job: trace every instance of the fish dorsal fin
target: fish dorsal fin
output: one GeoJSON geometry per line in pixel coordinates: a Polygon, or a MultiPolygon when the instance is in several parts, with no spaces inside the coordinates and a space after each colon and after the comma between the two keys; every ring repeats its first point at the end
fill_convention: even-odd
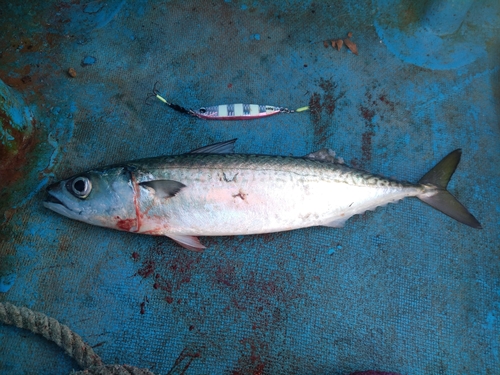
{"type": "Polygon", "coordinates": [[[231,140],[217,143],[206,146],[190,151],[190,153],[199,153],[220,154],[229,154],[234,153],[234,145],[237,139],[236,138],[231,140]]]}
{"type": "Polygon", "coordinates": [[[304,156],[304,158],[326,162],[341,164],[344,164],[344,160],[341,158],[336,158],[336,152],[328,148],[324,148],[317,151],[304,156]]]}
{"type": "Polygon", "coordinates": [[[176,195],[182,188],[187,186],[177,181],[171,180],[152,180],[154,181],[141,182],[139,185],[148,187],[154,190],[155,194],[158,198],[164,199],[172,197],[176,195]]]}
{"type": "Polygon", "coordinates": [[[206,247],[202,245],[198,238],[198,237],[186,235],[182,235],[172,234],[168,233],[170,234],[166,234],[167,236],[176,242],[181,246],[189,250],[195,251],[198,252],[202,252],[206,247]]]}

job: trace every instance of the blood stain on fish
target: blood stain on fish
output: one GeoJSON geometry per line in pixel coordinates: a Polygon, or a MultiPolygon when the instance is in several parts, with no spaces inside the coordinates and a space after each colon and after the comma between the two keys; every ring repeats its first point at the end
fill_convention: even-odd
{"type": "Polygon", "coordinates": [[[118,217],[118,220],[116,224],[117,228],[124,231],[130,231],[131,229],[136,227],[137,221],[136,219],[119,219],[118,217]]]}

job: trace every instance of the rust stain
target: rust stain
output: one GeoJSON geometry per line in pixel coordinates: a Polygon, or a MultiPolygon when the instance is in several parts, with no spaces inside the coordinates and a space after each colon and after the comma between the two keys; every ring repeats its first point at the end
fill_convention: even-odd
{"type": "Polygon", "coordinates": [[[8,75],[1,71],[0,72],[0,77],[8,86],[13,87],[18,89],[22,89],[33,84],[33,79],[30,75],[31,69],[31,65],[26,65],[20,69],[17,69],[9,72],[15,76],[8,75]]]}
{"type": "Polygon", "coordinates": [[[0,182],[0,199],[4,204],[7,199],[7,193],[12,185],[21,180],[25,176],[27,167],[33,159],[33,153],[40,142],[40,137],[36,128],[33,128],[32,134],[27,134],[13,127],[9,116],[4,112],[0,110],[0,121],[4,130],[6,130],[14,139],[6,144],[0,143],[0,182]]]}

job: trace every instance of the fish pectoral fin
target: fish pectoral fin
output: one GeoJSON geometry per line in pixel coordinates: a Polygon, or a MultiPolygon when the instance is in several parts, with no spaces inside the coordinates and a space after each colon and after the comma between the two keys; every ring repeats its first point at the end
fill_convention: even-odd
{"type": "Polygon", "coordinates": [[[351,216],[344,218],[338,218],[329,222],[325,224],[323,224],[323,226],[335,228],[339,228],[344,227],[344,226],[346,222],[350,217],[351,216]]]}
{"type": "Polygon", "coordinates": [[[199,237],[184,235],[176,235],[168,234],[167,236],[176,242],[181,246],[189,250],[195,251],[198,252],[202,252],[206,247],[202,245],[198,238],[199,237]]]}
{"type": "Polygon", "coordinates": [[[234,145],[237,140],[236,138],[231,140],[217,143],[206,146],[191,151],[188,153],[197,153],[218,154],[230,154],[234,153],[234,145]]]}
{"type": "Polygon", "coordinates": [[[158,198],[164,199],[172,197],[176,195],[182,188],[187,186],[177,181],[171,180],[152,180],[154,181],[142,182],[139,185],[148,187],[154,190],[155,194],[158,198]]]}

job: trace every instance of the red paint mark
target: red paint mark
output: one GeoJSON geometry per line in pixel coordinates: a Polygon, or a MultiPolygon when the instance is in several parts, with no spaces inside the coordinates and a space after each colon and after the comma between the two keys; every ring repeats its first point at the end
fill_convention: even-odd
{"type": "Polygon", "coordinates": [[[233,84],[232,86],[232,83],[230,83],[226,86],[229,88],[232,88],[233,84]]]}
{"type": "Polygon", "coordinates": [[[144,277],[142,278],[146,278],[153,274],[155,270],[155,262],[151,260],[146,260],[148,261],[143,262],[143,267],[137,271],[137,273],[138,275],[144,277]]]}
{"type": "Polygon", "coordinates": [[[139,258],[140,257],[138,253],[137,252],[133,252],[131,256],[134,261],[137,261],[139,258]]]}

